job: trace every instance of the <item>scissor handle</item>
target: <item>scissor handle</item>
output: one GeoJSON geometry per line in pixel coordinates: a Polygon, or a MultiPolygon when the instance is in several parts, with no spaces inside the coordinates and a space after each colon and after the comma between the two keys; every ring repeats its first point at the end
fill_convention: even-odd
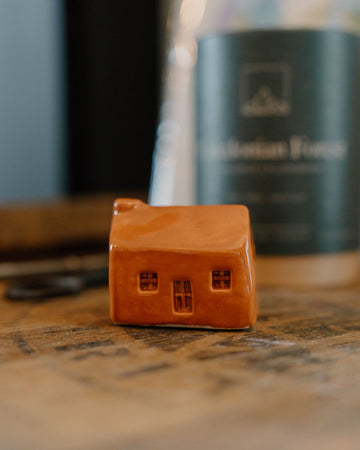
{"type": "Polygon", "coordinates": [[[46,276],[39,278],[33,278],[26,280],[13,282],[7,289],[4,294],[7,299],[14,300],[25,300],[42,299],[52,297],[74,295],[79,293],[84,287],[83,279],[79,276],[65,276],[60,275],[58,276],[46,276]]]}

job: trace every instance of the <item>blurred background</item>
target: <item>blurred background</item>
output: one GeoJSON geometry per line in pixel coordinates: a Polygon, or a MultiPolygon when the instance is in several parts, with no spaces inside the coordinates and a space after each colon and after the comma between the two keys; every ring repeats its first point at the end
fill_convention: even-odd
{"type": "Polygon", "coordinates": [[[120,2],[116,0],[0,0],[0,204],[48,199],[71,194],[111,191],[137,190],[146,191],[149,184],[159,99],[160,59],[166,3],[159,0],[136,2],[120,2]]]}
{"type": "Polygon", "coordinates": [[[153,191],[153,203],[194,203],[193,142],[193,89],[189,88],[196,59],[196,38],[202,34],[240,29],[280,26],[300,27],[304,25],[314,27],[337,26],[359,32],[360,28],[359,2],[355,0],[307,0],[300,2],[293,0],[229,0],[225,1],[149,0],[137,2],[125,2],[114,0],[0,0],[0,204],[53,198],[70,194],[98,192],[148,191],[153,150],[158,149],[158,170],[153,176],[161,182],[153,191]],[[169,119],[182,127],[181,133],[163,126],[169,119]],[[175,164],[179,175],[172,174],[173,185],[162,176],[175,170],[175,164]],[[160,125],[156,142],[156,124],[160,125]],[[161,154],[167,163],[162,167],[161,154]],[[178,146],[170,145],[175,140],[178,146]]]}

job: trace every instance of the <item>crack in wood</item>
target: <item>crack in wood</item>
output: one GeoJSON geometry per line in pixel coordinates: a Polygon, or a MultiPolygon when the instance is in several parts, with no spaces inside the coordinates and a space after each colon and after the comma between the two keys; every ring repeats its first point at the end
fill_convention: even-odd
{"type": "Polygon", "coordinates": [[[121,373],[118,376],[121,378],[129,378],[154,372],[159,372],[169,368],[173,367],[173,365],[169,363],[162,363],[160,364],[154,365],[142,367],[143,368],[136,369],[121,373]]]}
{"type": "Polygon", "coordinates": [[[35,352],[35,350],[30,346],[21,333],[16,333],[12,335],[13,342],[17,345],[17,346],[24,354],[28,354],[28,355],[36,353],[35,352]]]}
{"type": "Polygon", "coordinates": [[[62,352],[77,350],[81,350],[91,348],[93,348],[105,346],[115,345],[115,342],[111,340],[103,340],[101,341],[95,341],[80,343],[69,344],[55,347],[55,350],[62,352]]]}
{"type": "Polygon", "coordinates": [[[110,352],[106,352],[102,351],[101,350],[88,352],[79,354],[73,357],[73,361],[74,360],[78,361],[87,359],[93,357],[100,356],[98,357],[114,358],[118,357],[127,356],[131,353],[130,352],[128,348],[122,347],[123,348],[119,348],[114,351],[110,352]]]}

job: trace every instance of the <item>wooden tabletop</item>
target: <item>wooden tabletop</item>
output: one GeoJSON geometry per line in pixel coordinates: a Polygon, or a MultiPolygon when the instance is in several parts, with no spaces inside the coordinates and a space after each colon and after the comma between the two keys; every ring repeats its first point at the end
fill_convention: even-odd
{"type": "Polygon", "coordinates": [[[248,331],[234,332],[114,326],[108,318],[108,291],[105,287],[89,290],[77,296],[54,299],[43,303],[13,302],[3,299],[4,284],[0,284],[0,449],[154,449],[158,450],[197,449],[358,449],[360,445],[360,288],[322,291],[260,290],[260,317],[254,328],[248,331]]]}

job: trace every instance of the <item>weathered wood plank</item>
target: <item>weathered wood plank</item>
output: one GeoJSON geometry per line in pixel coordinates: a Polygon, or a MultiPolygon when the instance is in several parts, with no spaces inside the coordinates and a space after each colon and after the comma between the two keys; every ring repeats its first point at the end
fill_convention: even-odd
{"type": "MultiPolygon", "coordinates": [[[[63,253],[70,250],[75,250],[93,248],[107,249],[109,232],[111,223],[113,203],[116,198],[115,194],[100,194],[65,198],[50,202],[0,205],[0,261],[5,261],[21,255],[21,259],[28,258],[32,255],[52,252],[63,253]]],[[[145,201],[146,195],[143,191],[131,194],[145,201]]],[[[122,193],[117,196],[132,196],[128,193],[122,193]]]]}
{"type": "Polygon", "coordinates": [[[76,297],[60,298],[44,303],[12,303],[0,298],[0,448],[68,449],[89,448],[115,449],[250,448],[299,448],[358,449],[360,412],[360,287],[338,291],[260,290],[260,317],[255,327],[248,331],[232,332],[113,326],[108,317],[108,291],[104,288],[92,289],[76,297]]]}

